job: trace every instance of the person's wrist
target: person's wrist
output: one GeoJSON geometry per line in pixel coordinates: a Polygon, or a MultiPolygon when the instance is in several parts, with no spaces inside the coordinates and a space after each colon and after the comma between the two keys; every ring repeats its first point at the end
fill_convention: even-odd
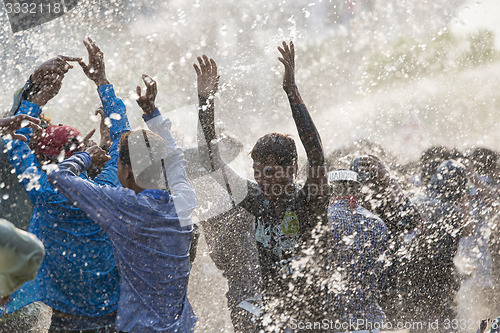
{"type": "Polygon", "coordinates": [[[102,143],[98,146],[102,149],[107,152],[108,152],[111,147],[111,143],[109,142],[105,142],[107,143],[102,143]]]}
{"type": "Polygon", "coordinates": [[[143,113],[146,115],[148,115],[152,113],[156,110],[156,107],[154,103],[152,104],[150,104],[146,106],[142,107],[143,113]]]}
{"type": "Polygon", "coordinates": [[[207,94],[198,94],[198,98],[200,102],[201,101],[205,102],[209,100],[212,100],[214,98],[214,94],[213,93],[209,93],[207,94]]]}
{"type": "Polygon", "coordinates": [[[107,79],[106,77],[101,77],[103,78],[99,78],[95,80],[94,79],[95,84],[99,87],[105,85],[109,85],[110,83],[107,79]]]}
{"type": "Polygon", "coordinates": [[[39,106],[40,108],[46,105],[48,101],[46,99],[36,95],[28,101],[39,106]]]}

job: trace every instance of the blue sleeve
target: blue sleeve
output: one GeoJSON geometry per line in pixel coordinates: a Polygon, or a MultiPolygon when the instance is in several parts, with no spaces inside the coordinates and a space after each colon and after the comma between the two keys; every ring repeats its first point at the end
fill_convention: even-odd
{"type": "Polygon", "coordinates": [[[103,107],[105,116],[109,118],[111,122],[110,133],[111,141],[114,143],[117,139],[119,140],[122,134],[131,130],[126,113],[126,108],[122,100],[116,97],[113,86],[111,85],[104,85],[97,88],[103,107]]]}
{"type": "Polygon", "coordinates": [[[48,173],[47,177],[49,182],[65,197],[71,202],[73,202],[94,221],[97,223],[106,231],[112,222],[116,219],[115,216],[118,206],[124,193],[130,190],[123,188],[116,188],[109,186],[96,184],[88,180],[78,177],[78,175],[89,167],[91,163],[91,158],[89,154],[85,152],[79,152],[58,164],[58,168],[48,173]]]}
{"type": "Polygon", "coordinates": [[[94,178],[94,182],[101,185],[120,186],[116,173],[117,172],[118,154],[119,156],[118,148],[121,135],[131,130],[126,113],[126,108],[122,100],[116,97],[114,90],[112,85],[104,85],[97,88],[101,99],[105,115],[111,120],[110,135],[112,143],[109,153],[111,159],[105,164],[104,168],[99,175],[94,178]]]}
{"type": "MultiPolygon", "coordinates": [[[[42,109],[36,104],[23,100],[16,114],[22,114],[31,116],[37,118],[39,118],[41,113],[42,113],[42,109]]],[[[28,144],[30,140],[32,135],[32,129],[28,127],[24,127],[16,131],[16,133],[21,134],[22,134],[28,138],[28,144]]]]}
{"type": "Polygon", "coordinates": [[[6,147],[10,163],[15,170],[31,201],[35,203],[38,201],[47,201],[46,197],[55,193],[53,188],[48,181],[46,173],[42,171],[40,165],[33,152],[31,151],[26,142],[18,140],[11,140],[5,139],[5,147],[6,147]]]}
{"type": "Polygon", "coordinates": [[[161,114],[158,108],[156,108],[152,113],[148,114],[143,114],[142,117],[145,122],[146,122],[154,118],[161,116],[161,114]]]}

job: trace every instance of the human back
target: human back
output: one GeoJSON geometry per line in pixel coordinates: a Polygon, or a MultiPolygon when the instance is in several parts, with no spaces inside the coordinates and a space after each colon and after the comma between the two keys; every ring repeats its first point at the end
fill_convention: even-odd
{"type": "Polygon", "coordinates": [[[122,196],[121,200],[115,208],[115,217],[120,216],[119,223],[114,223],[108,228],[107,232],[113,243],[117,263],[120,268],[121,280],[121,297],[119,303],[118,320],[128,320],[134,316],[154,320],[151,326],[161,330],[176,322],[175,318],[181,313],[187,313],[181,318],[191,318],[195,316],[187,300],[187,286],[190,269],[189,253],[192,236],[192,225],[182,225],[175,213],[174,203],[167,191],[145,191],[136,195],[132,190],[121,188],[122,196]]]}

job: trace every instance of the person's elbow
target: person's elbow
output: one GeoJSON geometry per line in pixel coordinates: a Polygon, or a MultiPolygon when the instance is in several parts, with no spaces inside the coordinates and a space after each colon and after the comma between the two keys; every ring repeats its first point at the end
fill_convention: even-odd
{"type": "Polygon", "coordinates": [[[183,225],[192,223],[192,216],[197,206],[197,198],[195,193],[192,188],[185,188],[182,192],[177,195],[173,195],[174,205],[179,219],[183,225]]]}
{"type": "Polygon", "coordinates": [[[69,172],[67,170],[61,169],[56,166],[53,168],[49,168],[51,169],[46,170],[47,178],[50,184],[56,187],[60,184],[64,182],[65,177],[64,174],[69,172]]]}
{"type": "Polygon", "coordinates": [[[195,193],[194,189],[191,189],[190,200],[189,199],[190,205],[189,210],[190,208],[191,212],[195,210],[197,206],[197,197],[195,193]]]}
{"type": "Polygon", "coordinates": [[[184,194],[184,199],[183,210],[188,213],[190,214],[196,209],[197,205],[197,197],[193,188],[189,187],[188,189],[185,189],[184,194]]]}
{"type": "Polygon", "coordinates": [[[59,176],[58,171],[54,170],[47,172],[47,179],[53,186],[56,183],[59,176]]]}

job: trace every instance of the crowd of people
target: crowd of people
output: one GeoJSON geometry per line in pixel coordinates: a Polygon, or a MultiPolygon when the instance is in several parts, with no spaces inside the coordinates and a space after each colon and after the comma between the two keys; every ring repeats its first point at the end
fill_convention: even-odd
{"type": "MultiPolygon", "coordinates": [[[[197,77],[199,121],[197,161],[218,184],[218,191],[231,200],[229,210],[200,222],[214,262],[228,280],[228,303],[235,332],[376,332],[406,328],[414,332],[453,332],[473,330],[457,321],[456,296],[461,281],[453,260],[462,245],[472,247],[478,262],[492,261],[485,269],[492,277],[491,293],[500,288],[500,279],[496,278],[500,259],[500,245],[496,238],[496,209],[500,190],[497,174],[498,153],[479,147],[463,153],[444,147],[431,147],[416,164],[387,166],[382,150],[367,142],[328,154],[324,153],[320,135],[295,83],[295,52],[293,42],[283,42],[278,49],[284,69],[283,85],[299,137],[308,158],[302,171],[295,142],[289,134],[269,133],[258,139],[250,152],[255,179],[243,179],[222,159],[215,115],[215,99],[220,78],[215,60],[202,55],[193,66],[197,77]]],[[[137,101],[148,129],[131,130],[126,108],[107,78],[103,52],[90,37],[83,42],[88,53],[89,63],[78,57],[59,56],[39,65],[18,93],[9,116],[1,119],[1,166],[0,208],[0,229],[0,289],[3,314],[14,312],[38,300],[53,308],[49,332],[194,332],[197,320],[187,296],[189,276],[196,252],[197,227],[192,221],[198,199],[190,180],[194,171],[171,132],[172,122],[156,108],[157,84],[150,76],[142,75],[146,91],[137,86],[137,101]],[[54,124],[42,115],[42,108],[59,93],[64,78],[76,63],[95,85],[102,104],[99,145],[92,140],[94,130],[84,136],[77,128],[54,124]]],[[[477,331],[484,332],[490,323],[483,321],[477,331]]],[[[212,205],[217,207],[219,195],[214,195],[212,205]]],[[[496,321],[490,330],[496,333],[496,321]]]]}

